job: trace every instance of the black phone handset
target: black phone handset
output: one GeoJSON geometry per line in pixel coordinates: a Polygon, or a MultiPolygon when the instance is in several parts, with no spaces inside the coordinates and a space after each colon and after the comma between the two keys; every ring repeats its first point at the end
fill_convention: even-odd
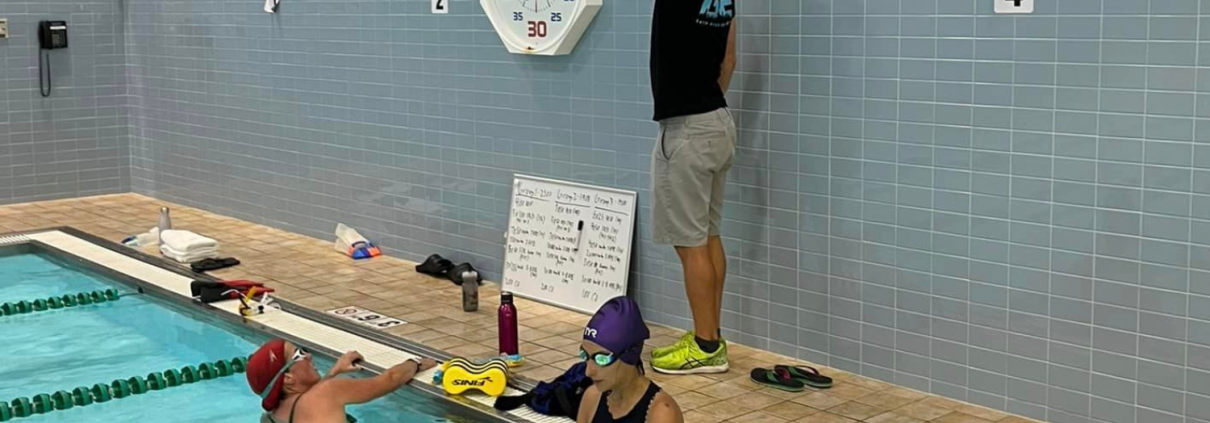
{"type": "Polygon", "coordinates": [[[43,97],[49,97],[53,86],[52,82],[49,50],[68,48],[67,22],[63,21],[41,21],[38,28],[40,77],[40,91],[43,97]],[[45,71],[41,70],[45,67],[45,71]]]}
{"type": "Polygon", "coordinates": [[[46,50],[60,49],[68,47],[67,26],[66,22],[62,21],[41,21],[39,24],[39,38],[40,48],[46,50]]]}

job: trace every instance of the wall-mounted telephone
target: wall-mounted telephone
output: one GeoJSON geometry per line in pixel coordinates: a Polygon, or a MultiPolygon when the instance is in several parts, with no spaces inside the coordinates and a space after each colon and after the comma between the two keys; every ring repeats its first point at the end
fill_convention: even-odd
{"type": "Polygon", "coordinates": [[[62,49],[68,47],[67,23],[64,21],[40,21],[38,28],[38,36],[40,49],[39,53],[40,77],[40,91],[43,97],[49,97],[53,88],[53,83],[51,79],[50,55],[48,50],[62,49]],[[45,71],[41,70],[44,66],[45,71]]]}
{"type": "Polygon", "coordinates": [[[67,23],[63,21],[40,21],[38,36],[41,49],[51,50],[64,48],[68,47],[67,23]]]}

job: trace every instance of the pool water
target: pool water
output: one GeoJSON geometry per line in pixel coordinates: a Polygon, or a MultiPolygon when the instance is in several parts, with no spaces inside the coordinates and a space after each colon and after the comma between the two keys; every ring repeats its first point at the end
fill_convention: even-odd
{"type": "MultiPolygon", "coordinates": [[[[0,360],[0,401],[86,386],[191,365],[248,355],[266,340],[266,336],[187,307],[135,293],[118,301],[0,318],[0,340],[5,352],[0,360]]],[[[256,422],[260,416],[259,397],[251,392],[243,374],[195,383],[91,405],[16,420],[34,422],[194,421],[199,422],[256,422]]],[[[35,251],[16,254],[0,252],[0,303],[59,296],[70,293],[115,288],[130,294],[130,287],[35,251]]],[[[474,422],[473,413],[408,387],[368,404],[348,407],[348,412],[363,422],[474,422]]],[[[315,363],[322,374],[333,364],[330,358],[316,356],[315,363]]]]}

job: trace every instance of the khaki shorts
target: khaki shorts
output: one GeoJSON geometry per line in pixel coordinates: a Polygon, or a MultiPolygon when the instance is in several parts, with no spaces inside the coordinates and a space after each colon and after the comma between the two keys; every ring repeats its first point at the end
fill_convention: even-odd
{"type": "Polygon", "coordinates": [[[658,244],[689,247],[705,245],[709,236],[718,236],[724,199],[724,187],[727,174],[732,165],[736,140],[736,127],[730,112],[726,108],[706,113],[660,120],[660,134],[656,141],[652,157],[653,241],[658,244]]]}

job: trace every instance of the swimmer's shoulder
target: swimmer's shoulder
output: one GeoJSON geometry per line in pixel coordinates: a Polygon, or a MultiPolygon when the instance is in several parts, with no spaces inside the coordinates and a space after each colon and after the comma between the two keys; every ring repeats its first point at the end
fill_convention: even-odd
{"type": "Polygon", "coordinates": [[[654,397],[650,407],[647,421],[650,423],[683,423],[683,415],[681,410],[673,397],[662,390],[654,397]]]}

